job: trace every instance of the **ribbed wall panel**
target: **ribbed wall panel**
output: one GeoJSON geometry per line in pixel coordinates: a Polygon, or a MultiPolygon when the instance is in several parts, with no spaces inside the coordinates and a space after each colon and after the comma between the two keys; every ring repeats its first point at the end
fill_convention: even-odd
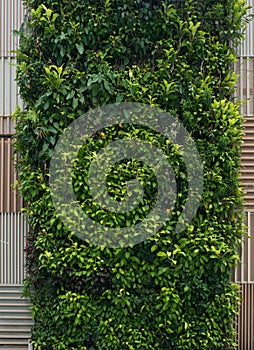
{"type": "Polygon", "coordinates": [[[11,116],[15,109],[15,106],[21,102],[18,97],[18,89],[15,81],[16,67],[15,51],[18,47],[18,36],[13,34],[13,30],[19,30],[24,18],[24,9],[22,0],[1,0],[0,3],[0,117],[5,116],[11,116]]]}
{"type": "Polygon", "coordinates": [[[24,9],[22,0],[1,0],[0,5],[0,56],[5,57],[13,56],[12,51],[18,49],[18,37],[13,35],[13,30],[19,30],[20,26],[23,21],[24,13],[24,9]]]}
{"type": "Polygon", "coordinates": [[[18,37],[13,34],[13,30],[18,30],[20,27],[24,17],[24,9],[22,0],[0,0],[0,212],[18,212],[21,208],[22,202],[17,193],[13,188],[14,185],[17,179],[17,175],[14,169],[13,154],[13,143],[10,136],[14,134],[14,126],[11,117],[17,105],[22,105],[18,95],[18,88],[15,80],[16,74],[16,61],[14,49],[15,51],[18,47],[18,37]]]}
{"type": "Polygon", "coordinates": [[[27,225],[25,217],[20,213],[0,213],[0,285],[19,285],[23,283],[24,277],[24,249],[27,229],[27,225]]]}
{"type": "Polygon", "coordinates": [[[239,308],[239,312],[237,316],[236,328],[237,332],[237,338],[238,350],[254,350],[254,238],[254,213],[248,212],[246,215],[246,220],[245,224],[247,229],[246,234],[242,239],[242,243],[240,249],[240,253],[241,261],[236,268],[233,275],[233,281],[240,285],[241,290],[242,302],[239,308]]]}
{"type": "MultiPolygon", "coordinates": [[[[244,134],[243,138],[244,142],[242,149],[241,181],[245,192],[245,201],[247,212],[254,212],[254,136],[254,103],[253,99],[254,95],[254,25],[253,21],[250,21],[247,26],[245,33],[245,38],[239,46],[238,49],[238,60],[235,66],[235,70],[239,76],[237,85],[236,96],[242,102],[240,111],[245,120],[244,125],[244,134]]],[[[246,0],[246,4],[251,7],[249,12],[252,16],[254,12],[253,5],[253,0],[246,0]]]]}
{"type": "Polygon", "coordinates": [[[17,190],[13,187],[17,180],[17,173],[15,170],[14,164],[13,143],[11,136],[14,132],[14,124],[10,117],[0,117],[0,212],[19,212],[22,206],[22,201],[19,195],[17,190]]]}
{"type": "MultiPolygon", "coordinates": [[[[236,96],[242,101],[241,112],[245,119],[244,126],[244,131],[241,164],[241,180],[245,190],[245,201],[247,212],[246,217],[247,235],[243,237],[240,255],[241,255],[241,262],[235,270],[234,279],[240,286],[241,290],[242,300],[237,317],[237,336],[238,350],[254,350],[254,103],[253,99],[254,95],[254,25],[252,20],[248,25],[245,34],[245,38],[238,49],[239,57],[235,67],[239,77],[237,87],[236,96]]],[[[254,6],[254,0],[246,0],[246,4],[251,6],[250,14],[254,13],[253,4],[254,6]]]]}
{"type": "Polygon", "coordinates": [[[242,283],[240,285],[242,298],[242,302],[239,311],[236,328],[237,332],[238,350],[254,350],[254,297],[253,299],[254,293],[254,284],[248,283],[242,283]]]}
{"type": "Polygon", "coordinates": [[[253,93],[254,85],[254,81],[252,72],[254,71],[254,56],[240,56],[234,68],[239,77],[237,84],[237,91],[236,95],[242,103],[241,108],[241,114],[244,116],[253,117],[254,115],[253,93]]]}
{"type": "MultiPolygon", "coordinates": [[[[254,38],[253,34],[254,26],[253,21],[250,21],[247,26],[245,33],[245,37],[241,44],[238,48],[238,52],[239,56],[244,57],[250,57],[250,56],[254,57],[254,38]]],[[[245,4],[250,7],[249,12],[250,15],[253,15],[254,11],[253,6],[253,0],[245,0],[245,4]]]]}
{"type": "Polygon", "coordinates": [[[18,96],[18,88],[17,84],[15,80],[16,76],[16,59],[13,55],[12,57],[0,57],[0,117],[7,116],[11,116],[15,110],[17,105],[22,105],[20,98],[18,96]]]}
{"type": "MultiPolygon", "coordinates": [[[[254,212],[254,117],[246,116],[244,126],[244,133],[243,140],[244,142],[242,146],[241,169],[241,181],[244,187],[245,195],[245,200],[246,206],[248,211],[254,212]]],[[[253,102],[253,96],[252,99],[253,102]]]]}
{"type": "Polygon", "coordinates": [[[31,337],[31,329],[33,322],[31,313],[29,300],[22,298],[22,286],[13,285],[9,285],[1,286],[0,284],[0,350],[27,350],[32,349],[28,344],[31,337]]]}
{"type": "Polygon", "coordinates": [[[246,220],[245,224],[247,228],[246,235],[242,239],[241,251],[240,252],[241,261],[235,270],[233,278],[235,282],[240,284],[243,283],[254,283],[254,213],[250,212],[246,212],[246,220]]]}

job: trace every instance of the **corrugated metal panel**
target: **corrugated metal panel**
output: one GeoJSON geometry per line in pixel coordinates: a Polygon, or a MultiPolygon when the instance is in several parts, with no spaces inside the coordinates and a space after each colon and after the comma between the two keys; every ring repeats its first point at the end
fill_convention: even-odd
{"type": "Polygon", "coordinates": [[[8,57],[13,55],[12,51],[17,49],[18,45],[18,38],[15,36],[13,36],[13,30],[19,30],[21,24],[23,20],[24,13],[24,9],[22,0],[1,0],[0,5],[0,56],[4,57],[8,57]]]}
{"type": "Polygon", "coordinates": [[[10,137],[14,132],[14,126],[10,117],[15,110],[16,106],[22,104],[18,96],[18,88],[15,80],[16,72],[16,60],[14,50],[16,50],[18,42],[16,37],[12,34],[14,29],[19,29],[23,20],[24,9],[22,4],[22,0],[1,0],[0,3],[0,212],[15,212],[19,211],[22,205],[22,201],[12,187],[17,179],[17,175],[14,169],[12,141],[10,137]]]}
{"type": "Polygon", "coordinates": [[[17,105],[21,105],[21,101],[18,96],[18,89],[17,84],[15,80],[16,74],[16,61],[15,57],[0,57],[0,116],[11,116],[14,111],[17,105]]]}
{"type": "Polygon", "coordinates": [[[242,298],[243,300],[240,307],[236,326],[237,333],[238,349],[241,350],[254,350],[254,297],[253,299],[254,293],[254,284],[240,284],[242,298]]]}
{"type": "MultiPolygon", "coordinates": [[[[244,143],[242,149],[242,156],[241,179],[246,192],[245,199],[246,207],[248,212],[246,217],[247,235],[243,237],[241,249],[241,262],[235,270],[234,279],[241,287],[242,301],[236,323],[238,350],[254,350],[254,212],[254,121],[254,105],[253,101],[254,91],[254,25],[252,20],[248,25],[245,39],[239,49],[239,58],[236,66],[236,70],[240,76],[238,81],[237,94],[240,99],[243,103],[241,107],[241,113],[244,117],[245,121],[244,126],[244,143]]],[[[250,13],[253,14],[254,10],[252,6],[254,5],[253,0],[246,0],[247,5],[251,6],[250,13]]]]}
{"type": "Polygon", "coordinates": [[[244,138],[243,136],[244,143],[242,147],[241,170],[241,181],[244,186],[245,194],[245,200],[246,206],[248,211],[254,211],[254,117],[246,116],[244,126],[244,138]]]}
{"type": "Polygon", "coordinates": [[[254,350],[254,213],[248,212],[246,215],[246,223],[247,230],[246,234],[242,239],[241,252],[240,250],[241,261],[236,268],[233,276],[233,280],[240,285],[241,291],[242,300],[237,317],[236,324],[237,336],[238,350],[254,350]]]}
{"type": "Polygon", "coordinates": [[[24,249],[27,229],[27,225],[25,217],[20,213],[0,213],[0,285],[15,285],[22,284],[24,279],[24,249]]]}
{"type": "Polygon", "coordinates": [[[11,136],[14,131],[14,126],[12,121],[10,117],[0,117],[0,212],[19,212],[22,206],[22,201],[17,191],[13,187],[13,186],[17,180],[17,173],[14,168],[14,164],[13,143],[11,136]]]}
{"type": "MultiPolygon", "coordinates": [[[[254,43],[253,30],[254,26],[253,21],[252,21],[248,23],[245,33],[245,38],[239,46],[238,48],[238,52],[239,56],[246,57],[254,56],[254,43]]],[[[245,4],[250,7],[249,12],[251,15],[254,13],[253,4],[253,0],[245,0],[245,4]]]]}
{"type": "Polygon", "coordinates": [[[18,47],[18,36],[13,34],[13,30],[19,30],[24,18],[24,9],[22,0],[1,0],[0,3],[0,116],[10,116],[14,111],[16,105],[20,103],[17,96],[17,85],[15,81],[15,66],[16,62],[15,57],[15,51],[18,47]]]}
{"type": "Polygon", "coordinates": [[[4,350],[25,350],[29,349],[28,345],[31,334],[31,327],[33,324],[31,312],[29,309],[30,305],[29,300],[22,298],[22,286],[15,286],[0,286],[0,348],[4,350]]]}
{"type": "MultiPolygon", "coordinates": [[[[241,109],[241,113],[244,117],[245,121],[244,126],[244,138],[243,136],[244,143],[242,149],[242,156],[241,179],[246,194],[245,197],[246,210],[254,212],[254,104],[253,100],[254,94],[254,37],[253,33],[254,27],[253,20],[248,25],[245,33],[245,37],[238,49],[239,58],[235,66],[235,69],[239,76],[237,87],[236,95],[242,102],[241,109]]],[[[250,14],[254,14],[253,5],[253,0],[247,0],[245,4],[251,6],[250,14]]]]}
{"type": "Polygon", "coordinates": [[[241,114],[245,116],[254,116],[253,94],[254,84],[253,74],[254,68],[254,62],[253,60],[254,56],[247,56],[249,57],[240,56],[235,66],[235,70],[239,76],[237,87],[237,97],[242,101],[241,110],[241,114]]]}
{"type": "Polygon", "coordinates": [[[233,278],[235,282],[240,283],[254,283],[254,213],[250,212],[246,212],[246,220],[245,224],[247,228],[246,234],[242,239],[241,252],[240,250],[241,263],[239,263],[235,271],[233,278]]]}

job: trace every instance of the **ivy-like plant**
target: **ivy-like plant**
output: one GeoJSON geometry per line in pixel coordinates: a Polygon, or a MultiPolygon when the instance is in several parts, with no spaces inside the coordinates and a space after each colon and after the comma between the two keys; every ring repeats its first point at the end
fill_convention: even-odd
{"type": "Polygon", "coordinates": [[[234,319],[238,303],[238,288],[230,281],[230,271],[237,257],[237,246],[242,234],[242,196],[239,187],[239,175],[242,129],[238,106],[232,99],[236,78],[231,69],[236,57],[234,49],[240,39],[240,29],[243,25],[247,10],[243,0],[181,0],[177,1],[85,0],[68,1],[42,0],[24,0],[28,10],[26,19],[20,31],[20,46],[18,52],[17,78],[25,110],[16,109],[15,117],[17,121],[15,148],[17,152],[20,189],[26,204],[25,210],[30,224],[27,248],[27,267],[26,288],[31,300],[34,322],[32,340],[35,349],[51,350],[60,349],[104,349],[108,350],[141,349],[189,350],[198,349],[234,349],[234,319]],[[131,247],[119,248],[98,247],[79,239],[63,225],[54,208],[49,187],[49,164],[58,138],[71,122],[91,109],[108,104],[122,102],[142,102],[157,106],[177,117],[183,124],[194,139],[203,164],[204,174],[204,191],[198,211],[191,224],[182,233],[176,233],[174,229],[188,191],[185,167],[177,149],[167,144],[164,138],[153,134],[149,128],[123,125],[106,128],[89,139],[78,155],[72,175],[73,187],[82,208],[95,220],[111,227],[131,225],[145,216],[156,199],[157,181],[151,169],[138,161],[128,159],[113,166],[107,177],[108,193],[117,201],[126,195],[126,183],[135,175],[144,186],[144,198],[138,210],[124,216],[110,214],[92,204],[86,179],[93,152],[97,152],[111,141],[134,137],[149,141],[169,156],[177,178],[178,201],[171,214],[171,220],[160,231],[144,241],[131,247]]]}

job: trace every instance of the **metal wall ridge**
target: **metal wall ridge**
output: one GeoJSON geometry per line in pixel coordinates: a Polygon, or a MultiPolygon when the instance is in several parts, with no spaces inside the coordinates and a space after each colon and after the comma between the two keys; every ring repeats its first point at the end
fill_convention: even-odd
{"type": "Polygon", "coordinates": [[[25,254],[24,254],[27,226],[26,217],[21,213],[0,213],[0,285],[21,285],[23,282],[25,274],[25,254]]]}
{"type": "Polygon", "coordinates": [[[254,291],[254,283],[240,283],[242,297],[243,299],[239,309],[239,312],[236,323],[237,340],[238,346],[238,350],[254,350],[254,297],[253,299],[254,291]]]}
{"type": "Polygon", "coordinates": [[[242,243],[240,249],[240,254],[241,262],[237,264],[237,265],[234,271],[233,281],[240,284],[254,284],[254,242],[253,238],[254,226],[254,212],[246,212],[246,216],[245,225],[247,228],[247,234],[242,237],[242,243]]]}
{"type": "Polygon", "coordinates": [[[0,117],[0,212],[19,212],[22,206],[22,200],[19,195],[18,191],[14,187],[15,183],[17,182],[18,176],[14,166],[15,158],[13,150],[13,143],[12,136],[14,132],[14,123],[10,117],[0,117]]]}
{"type": "Polygon", "coordinates": [[[238,350],[254,350],[254,242],[253,238],[254,230],[254,213],[250,212],[246,212],[246,220],[245,224],[247,227],[247,235],[242,237],[242,243],[240,249],[240,256],[241,260],[236,267],[234,272],[233,281],[239,285],[241,292],[242,300],[236,320],[236,326],[238,350]]]}
{"type": "Polygon", "coordinates": [[[0,3],[0,56],[7,56],[11,55],[12,51],[17,49],[18,45],[18,37],[13,34],[13,30],[19,30],[24,17],[24,8],[22,0],[1,0],[0,3]]]}

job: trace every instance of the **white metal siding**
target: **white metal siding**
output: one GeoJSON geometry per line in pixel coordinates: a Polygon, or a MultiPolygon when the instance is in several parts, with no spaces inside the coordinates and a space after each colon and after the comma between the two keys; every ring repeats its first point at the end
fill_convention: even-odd
{"type": "Polygon", "coordinates": [[[0,285],[18,285],[23,283],[24,277],[24,251],[26,235],[27,227],[26,221],[24,216],[20,213],[0,213],[0,285]]]}
{"type": "Polygon", "coordinates": [[[0,57],[0,78],[1,76],[0,85],[0,116],[11,116],[14,111],[16,106],[22,104],[18,96],[18,89],[17,84],[15,80],[16,72],[16,60],[15,56],[10,56],[8,57],[0,57]]]}
{"type": "MultiPolygon", "coordinates": [[[[238,49],[238,60],[235,66],[236,70],[239,75],[236,94],[242,102],[241,109],[241,113],[244,117],[245,121],[244,126],[244,138],[243,136],[244,143],[242,149],[242,157],[241,180],[245,190],[245,202],[248,211],[254,212],[254,105],[253,101],[254,91],[254,23],[252,21],[248,23],[244,39],[238,49]]],[[[249,12],[252,16],[254,12],[253,5],[253,0],[246,0],[247,5],[251,6],[249,12]]]]}
{"type": "Polygon", "coordinates": [[[24,242],[27,229],[25,219],[19,212],[22,204],[22,202],[13,186],[17,179],[17,175],[14,169],[13,154],[13,148],[11,136],[14,132],[14,123],[11,118],[11,116],[20,101],[18,97],[18,88],[15,80],[16,70],[16,62],[15,51],[18,47],[18,37],[13,34],[13,30],[19,30],[23,19],[24,9],[22,4],[22,0],[0,0],[0,285],[19,285],[23,283],[24,275],[24,242]]]}
{"type": "Polygon", "coordinates": [[[0,35],[0,56],[4,57],[8,57],[13,56],[12,51],[17,49],[18,45],[18,37],[13,35],[13,30],[19,30],[21,24],[23,19],[24,10],[22,0],[0,0],[0,30],[1,28],[0,35]]]}
{"type": "Polygon", "coordinates": [[[15,170],[14,165],[13,142],[11,136],[14,132],[14,126],[10,118],[10,117],[0,117],[0,212],[16,212],[20,210],[22,206],[22,201],[19,195],[17,190],[13,187],[17,179],[17,173],[15,170]]]}
{"type": "Polygon", "coordinates": [[[15,107],[20,101],[17,96],[18,89],[15,80],[15,67],[16,61],[14,52],[18,47],[18,36],[13,34],[13,30],[19,30],[24,17],[24,9],[22,0],[0,0],[0,116],[11,116],[15,109],[15,107]]]}
{"type": "Polygon", "coordinates": [[[233,280],[239,285],[241,290],[242,302],[239,309],[239,313],[237,316],[236,324],[238,347],[239,350],[254,350],[254,242],[253,238],[254,230],[254,212],[246,212],[246,220],[245,224],[247,228],[246,235],[242,239],[242,243],[240,251],[241,262],[238,265],[234,272],[233,280]]]}
{"type": "MultiPolygon", "coordinates": [[[[236,324],[238,347],[239,350],[254,350],[254,238],[254,147],[254,105],[253,101],[254,91],[254,25],[252,20],[248,25],[245,33],[245,37],[238,49],[238,60],[235,66],[239,76],[236,95],[242,101],[241,112],[245,119],[242,151],[241,168],[241,180],[245,190],[246,218],[247,234],[242,240],[241,253],[241,262],[235,270],[234,281],[238,283],[241,289],[242,301],[240,306],[236,324]]],[[[246,0],[246,4],[251,6],[250,14],[254,14],[253,4],[253,0],[246,0]]]]}
{"type": "Polygon", "coordinates": [[[18,96],[18,88],[15,80],[16,72],[16,59],[14,50],[18,49],[18,37],[13,34],[13,30],[19,30],[24,16],[24,8],[22,4],[22,0],[0,0],[0,212],[16,212],[20,210],[21,206],[21,201],[13,187],[13,185],[17,179],[17,175],[14,170],[13,151],[11,136],[14,132],[14,123],[11,117],[17,105],[21,105],[21,102],[18,96]]]}
{"type": "Polygon", "coordinates": [[[242,244],[240,249],[240,253],[241,261],[238,265],[234,272],[233,280],[237,283],[242,284],[251,283],[249,284],[254,284],[254,242],[253,238],[254,226],[254,212],[246,212],[246,220],[245,224],[246,228],[246,235],[242,237],[242,244]]]}
{"type": "Polygon", "coordinates": [[[253,297],[254,293],[254,284],[244,283],[245,284],[240,284],[241,292],[243,300],[239,309],[239,313],[236,327],[238,335],[237,339],[238,341],[238,350],[254,350],[254,301],[253,297]]]}

